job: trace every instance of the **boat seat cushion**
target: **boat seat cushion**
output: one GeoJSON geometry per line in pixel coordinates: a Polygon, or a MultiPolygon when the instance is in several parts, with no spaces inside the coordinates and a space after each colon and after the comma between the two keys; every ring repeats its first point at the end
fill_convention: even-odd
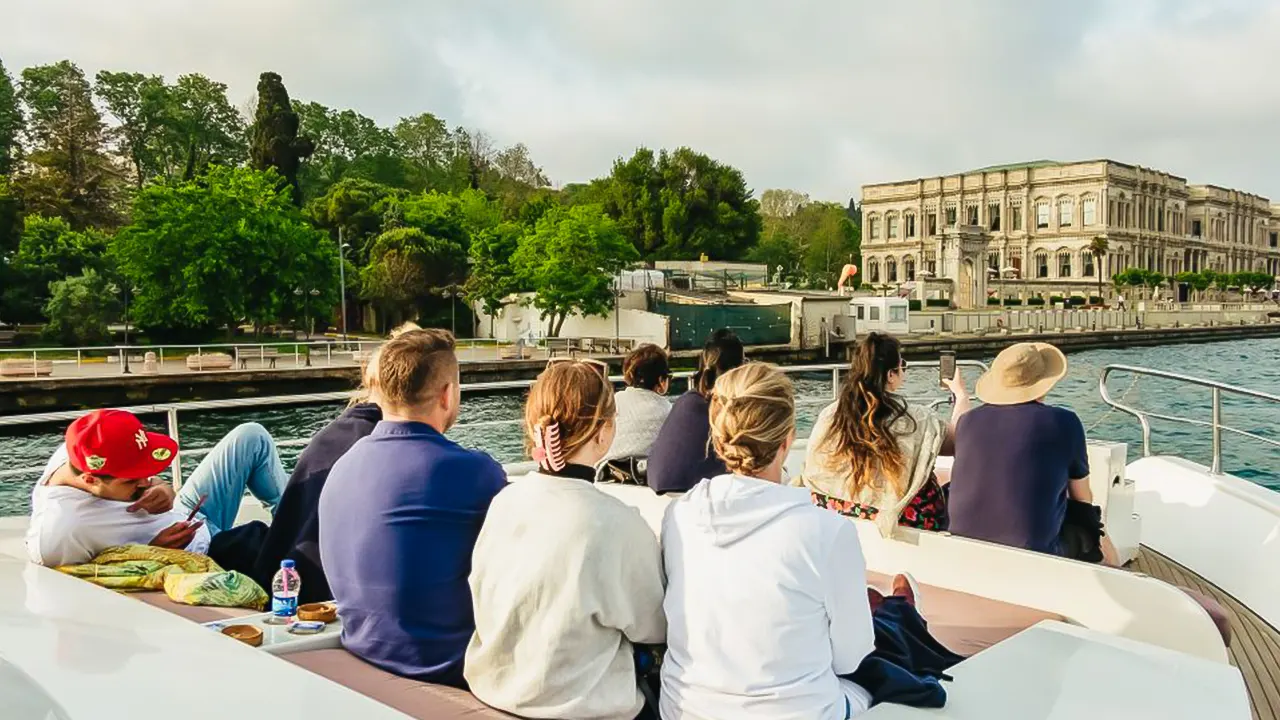
{"type": "MultiPolygon", "coordinates": [[[[956,653],[967,657],[1011,637],[1043,620],[1053,620],[1070,623],[1068,619],[1060,615],[957,591],[921,584],[919,602],[921,613],[928,623],[929,630],[942,644],[956,653]]],[[[868,571],[868,583],[887,592],[891,584],[891,577],[868,571]]]]}
{"type": "Polygon", "coordinates": [[[479,720],[491,718],[512,718],[516,717],[487,706],[464,690],[407,679],[382,670],[362,660],[343,649],[319,649],[285,655],[280,658],[297,665],[412,717],[433,720],[479,720]]]}
{"type": "Polygon", "coordinates": [[[255,614],[261,612],[252,609],[189,605],[172,601],[164,592],[156,591],[128,593],[132,597],[153,606],[175,614],[197,623],[205,623],[233,619],[255,614]]]}

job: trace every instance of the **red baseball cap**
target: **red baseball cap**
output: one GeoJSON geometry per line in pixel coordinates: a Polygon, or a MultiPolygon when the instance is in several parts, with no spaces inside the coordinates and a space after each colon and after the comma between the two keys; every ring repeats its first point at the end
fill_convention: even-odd
{"type": "Polygon", "coordinates": [[[177,443],[167,435],[146,431],[141,421],[133,414],[123,410],[105,409],[91,412],[79,418],[70,425],[65,436],[67,451],[72,465],[83,472],[123,479],[143,479],[159,474],[171,465],[177,453],[177,443]]]}

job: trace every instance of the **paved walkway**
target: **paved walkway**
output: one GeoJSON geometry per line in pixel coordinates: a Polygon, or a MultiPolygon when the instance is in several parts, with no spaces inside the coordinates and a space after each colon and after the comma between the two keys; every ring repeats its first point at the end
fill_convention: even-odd
{"type": "MultiPolygon", "coordinates": [[[[123,374],[121,365],[114,357],[108,363],[98,359],[78,363],[73,359],[58,359],[53,361],[52,375],[39,378],[52,380],[118,376],[123,374]]],[[[245,350],[240,355],[241,364],[234,364],[231,370],[290,370],[307,368],[306,356],[283,352],[274,359],[259,356],[252,350],[245,350]]],[[[351,351],[326,353],[323,349],[315,349],[311,358],[311,367],[352,367],[359,364],[351,351]]],[[[499,358],[499,349],[493,346],[460,347],[457,353],[462,362],[488,362],[515,358],[499,358]]],[[[181,359],[168,359],[157,363],[155,374],[173,375],[200,372],[187,369],[185,357],[181,359]]],[[[145,373],[141,355],[134,355],[128,364],[132,375],[154,374],[145,373]]],[[[29,360],[31,356],[20,351],[0,351],[0,360],[7,359],[29,360]]],[[[545,351],[526,350],[525,360],[546,359],[545,351]]],[[[27,377],[2,377],[0,381],[31,379],[27,377]]]]}

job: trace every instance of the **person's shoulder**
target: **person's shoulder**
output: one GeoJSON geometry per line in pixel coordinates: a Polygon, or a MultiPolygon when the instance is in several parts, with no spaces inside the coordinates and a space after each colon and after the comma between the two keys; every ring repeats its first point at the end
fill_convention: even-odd
{"type": "Polygon", "coordinates": [[[1072,410],[1066,407],[1058,406],[1045,405],[1049,414],[1053,416],[1057,422],[1059,422],[1064,429],[1073,430],[1078,428],[1083,430],[1083,424],[1078,415],[1072,410]]]}

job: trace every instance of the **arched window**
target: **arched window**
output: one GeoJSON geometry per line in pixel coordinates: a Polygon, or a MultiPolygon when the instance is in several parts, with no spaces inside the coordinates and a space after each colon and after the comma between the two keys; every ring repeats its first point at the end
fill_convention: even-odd
{"type": "Polygon", "coordinates": [[[1068,197],[1058,199],[1058,205],[1059,227],[1069,227],[1073,225],[1074,211],[1074,203],[1072,199],[1068,197]]]}
{"type": "Polygon", "coordinates": [[[1093,277],[1095,274],[1095,257],[1089,249],[1085,249],[1081,251],[1081,258],[1082,276],[1087,277],[1093,277]]]}
{"type": "Polygon", "coordinates": [[[905,279],[907,281],[915,281],[916,277],[916,268],[914,256],[907,256],[903,258],[903,267],[905,279]]]}
{"type": "Polygon", "coordinates": [[[887,215],[886,221],[887,229],[887,237],[890,239],[896,239],[898,236],[898,216],[892,212],[891,214],[887,215]]]}
{"type": "Polygon", "coordinates": [[[1036,227],[1039,229],[1049,228],[1051,213],[1050,203],[1046,200],[1042,201],[1037,201],[1035,205],[1036,213],[1036,227]]]}
{"type": "Polygon", "coordinates": [[[874,215],[868,218],[869,239],[874,240],[878,240],[880,236],[880,218],[874,215]]]}
{"type": "Polygon", "coordinates": [[[878,260],[874,259],[870,259],[868,262],[868,269],[867,271],[869,282],[876,283],[880,281],[880,264],[878,260]]]}
{"type": "Polygon", "coordinates": [[[904,214],[905,237],[912,238],[916,237],[916,214],[909,212],[904,214]]]}
{"type": "Polygon", "coordinates": [[[1082,224],[1085,226],[1092,226],[1098,223],[1097,212],[1097,199],[1089,195],[1082,200],[1082,224]]]}
{"type": "Polygon", "coordinates": [[[1049,254],[1043,250],[1035,252],[1036,278],[1047,278],[1049,275],[1049,254]]]}
{"type": "Polygon", "coordinates": [[[895,259],[891,258],[887,258],[885,262],[886,268],[886,281],[892,283],[897,282],[897,265],[895,259]]]}
{"type": "Polygon", "coordinates": [[[1072,253],[1066,249],[1058,251],[1059,277],[1072,277],[1072,253]]]}

